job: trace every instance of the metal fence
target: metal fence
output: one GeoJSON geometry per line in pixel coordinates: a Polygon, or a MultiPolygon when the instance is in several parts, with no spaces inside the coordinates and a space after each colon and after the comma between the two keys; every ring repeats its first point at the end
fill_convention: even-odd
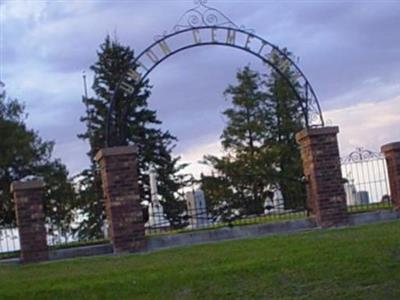
{"type": "MultiPolygon", "coordinates": [[[[146,234],[148,235],[217,228],[222,227],[270,222],[308,217],[308,212],[304,204],[296,208],[288,208],[289,199],[285,199],[279,189],[271,192],[264,202],[261,208],[255,213],[248,207],[249,203],[240,205],[234,205],[230,202],[223,201],[216,204],[207,200],[201,189],[195,188],[185,193],[185,197],[174,207],[160,201],[150,204],[144,208],[146,234]]],[[[389,192],[389,186],[386,162],[382,154],[361,148],[357,149],[341,159],[342,174],[345,180],[344,186],[346,195],[347,207],[349,212],[359,212],[380,209],[391,209],[392,205],[389,192]]],[[[83,238],[72,231],[62,231],[48,225],[46,227],[48,244],[50,248],[64,248],[90,244],[104,243],[108,240],[107,229],[107,221],[101,227],[102,234],[92,238],[83,238]]],[[[0,226],[0,257],[17,256],[20,246],[18,231],[15,226],[0,226]]],[[[290,184],[305,184],[300,182],[294,182],[290,184]]],[[[79,226],[79,221],[74,226],[79,226]]]]}
{"type": "MultiPolygon", "coordinates": [[[[102,227],[102,232],[101,236],[84,238],[80,237],[77,233],[72,230],[67,231],[58,229],[53,226],[46,225],[47,235],[47,245],[51,248],[67,248],[85,245],[96,244],[104,243],[108,241],[107,227],[106,221],[102,227]]],[[[0,259],[3,258],[17,257],[19,255],[20,247],[20,242],[18,229],[16,226],[8,225],[0,226],[0,259]]],[[[79,224],[74,224],[75,226],[79,226],[79,224]]]]}
{"type": "Polygon", "coordinates": [[[143,209],[148,210],[147,219],[145,224],[146,234],[150,235],[166,233],[175,233],[206,229],[210,229],[222,227],[262,223],[301,218],[307,217],[308,213],[304,206],[296,209],[289,209],[285,208],[285,201],[279,191],[272,193],[270,198],[266,198],[261,212],[249,214],[244,212],[248,207],[233,206],[226,202],[219,203],[219,205],[211,205],[205,198],[204,194],[200,188],[186,193],[185,198],[179,206],[185,208],[175,212],[173,218],[171,215],[171,210],[165,212],[165,206],[162,202],[154,203],[143,209]]]}
{"type": "Polygon", "coordinates": [[[80,246],[92,244],[97,244],[104,243],[108,241],[108,231],[107,220],[105,220],[101,223],[101,227],[100,231],[93,236],[81,236],[76,229],[81,225],[76,222],[70,226],[68,230],[62,230],[54,226],[46,225],[47,235],[47,243],[50,248],[68,248],[76,246],[80,246]]]}
{"type": "Polygon", "coordinates": [[[3,225],[1,226],[0,227],[0,258],[2,257],[6,257],[9,255],[14,256],[12,255],[17,255],[17,253],[20,249],[19,236],[18,230],[15,226],[9,225],[3,225]]]}
{"type": "Polygon", "coordinates": [[[346,181],[344,185],[346,196],[348,211],[351,212],[356,212],[380,209],[390,209],[392,206],[389,190],[389,186],[386,162],[383,154],[362,148],[355,148],[357,149],[341,159],[342,174],[346,181]]]}

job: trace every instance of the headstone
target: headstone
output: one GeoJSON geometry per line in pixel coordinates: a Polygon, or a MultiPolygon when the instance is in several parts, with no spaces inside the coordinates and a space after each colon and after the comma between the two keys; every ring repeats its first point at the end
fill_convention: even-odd
{"type": "Polygon", "coordinates": [[[264,203],[264,208],[265,208],[264,212],[265,214],[284,211],[284,199],[280,190],[278,189],[274,191],[271,191],[271,196],[267,197],[264,203]]]}
{"type": "Polygon", "coordinates": [[[201,189],[195,191],[187,192],[185,196],[187,205],[189,220],[189,226],[193,228],[209,224],[209,219],[208,217],[206,203],[204,193],[201,189]]]}
{"type": "Polygon", "coordinates": [[[147,223],[146,222],[146,227],[154,227],[158,228],[163,227],[169,227],[170,223],[165,217],[163,207],[160,201],[160,197],[158,193],[157,182],[157,172],[154,166],[151,166],[149,173],[150,181],[151,202],[149,205],[149,219],[147,223]]]}
{"type": "Polygon", "coordinates": [[[355,200],[357,201],[355,201],[357,205],[362,205],[369,204],[369,193],[366,191],[360,191],[356,192],[355,200]]]}
{"type": "Polygon", "coordinates": [[[356,194],[357,192],[354,184],[352,183],[345,183],[344,186],[345,190],[346,198],[347,205],[356,205],[356,194]]]}

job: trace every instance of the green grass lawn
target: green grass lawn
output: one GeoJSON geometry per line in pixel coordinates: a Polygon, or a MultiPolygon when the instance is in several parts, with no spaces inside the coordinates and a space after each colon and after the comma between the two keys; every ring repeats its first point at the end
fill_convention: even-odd
{"type": "Polygon", "coordinates": [[[27,265],[0,265],[0,299],[254,299],[400,299],[400,220],[378,224],[342,229],[321,230],[304,233],[225,242],[172,249],[150,253],[119,256],[103,256],[27,265]]]}

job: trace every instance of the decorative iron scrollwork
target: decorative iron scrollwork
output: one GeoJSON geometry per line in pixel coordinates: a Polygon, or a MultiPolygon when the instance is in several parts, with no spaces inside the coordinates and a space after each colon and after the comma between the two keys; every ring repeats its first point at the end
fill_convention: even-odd
{"type": "Polygon", "coordinates": [[[382,159],[383,157],[382,153],[376,152],[369,150],[366,149],[362,147],[358,147],[352,152],[348,155],[342,158],[341,161],[343,164],[350,163],[373,160],[378,159],[382,159]]]}
{"type": "Polygon", "coordinates": [[[224,14],[222,12],[215,8],[210,7],[206,5],[207,0],[196,0],[195,3],[197,6],[185,12],[179,19],[177,24],[173,28],[173,33],[184,29],[205,26],[221,26],[228,27],[245,30],[252,33],[252,30],[247,29],[242,26],[240,27],[224,14]]]}
{"type": "Polygon", "coordinates": [[[180,17],[176,25],[172,28],[171,32],[165,31],[161,34],[154,35],[154,41],[160,41],[169,34],[181,31],[187,29],[196,28],[206,26],[216,26],[225,27],[243,30],[250,34],[255,33],[254,29],[247,28],[243,25],[239,26],[223,13],[217,9],[206,5],[207,0],[194,0],[196,7],[188,10],[180,17]]]}
{"type": "MultiPolygon", "coordinates": [[[[280,76],[288,85],[299,102],[304,118],[304,124],[306,128],[324,126],[324,121],[318,99],[311,85],[305,75],[292,58],[282,49],[257,35],[254,31],[236,24],[220,11],[206,5],[207,0],[195,0],[197,6],[185,12],[170,32],[166,31],[154,37],[155,41],[140,53],[136,58],[130,71],[120,78],[117,89],[121,89],[128,94],[132,94],[135,89],[134,83],[144,82],[149,74],[161,63],[173,55],[182,51],[196,47],[212,45],[221,45],[242,50],[252,54],[258,58],[280,76]],[[285,75],[290,68],[295,72],[295,79],[291,79],[285,75]],[[280,58],[281,63],[277,64],[270,56],[272,53],[280,58]],[[187,42],[181,43],[181,39],[174,38],[182,35],[189,38],[187,42]],[[299,84],[296,88],[293,81],[299,84]],[[179,46],[174,45],[174,40],[179,46]],[[236,39],[236,35],[241,37],[236,39]]],[[[115,106],[116,97],[114,92],[107,115],[106,134],[107,146],[120,145],[120,141],[112,142],[110,139],[113,126],[111,116],[115,106]]],[[[124,138],[116,138],[121,140],[124,138]]]]}

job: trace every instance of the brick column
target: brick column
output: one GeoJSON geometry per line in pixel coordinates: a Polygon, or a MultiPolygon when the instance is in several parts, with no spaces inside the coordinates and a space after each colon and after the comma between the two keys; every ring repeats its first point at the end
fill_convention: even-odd
{"type": "Polygon", "coordinates": [[[309,208],[315,216],[318,225],[322,227],[328,227],[347,224],[347,211],[345,194],[341,170],[338,146],[337,135],[339,131],[338,127],[323,127],[321,128],[311,128],[300,131],[296,136],[297,141],[300,145],[301,154],[304,172],[307,180],[307,203],[309,208]]]}
{"type": "Polygon", "coordinates": [[[390,189],[390,196],[395,209],[400,211],[400,142],[396,142],[388,144],[381,147],[381,150],[384,154],[387,164],[388,173],[390,189]]]}
{"type": "Polygon", "coordinates": [[[44,185],[41,180],[31,180],[33,181],[19,182],[13,182],[11,185],[11,191],[13,194],[16,210],[16,216],[21,248],[21,252],[20,257],[22,262],[33,262],[46,260],[48,259],[47,236],[45,225],[45,218],[43,208],[43,191],[44,185]]]}
{"type": "Polygon", "coordinates": [[[109,236],[113,243],[114,253],[137,251],[145,248],[144,225],[138,185],[137,164],[137,150],[135,146],[122,146],[102,149],[97,153],[96,158],[100,165],[107,217],[109,228],[109,236]]]}

